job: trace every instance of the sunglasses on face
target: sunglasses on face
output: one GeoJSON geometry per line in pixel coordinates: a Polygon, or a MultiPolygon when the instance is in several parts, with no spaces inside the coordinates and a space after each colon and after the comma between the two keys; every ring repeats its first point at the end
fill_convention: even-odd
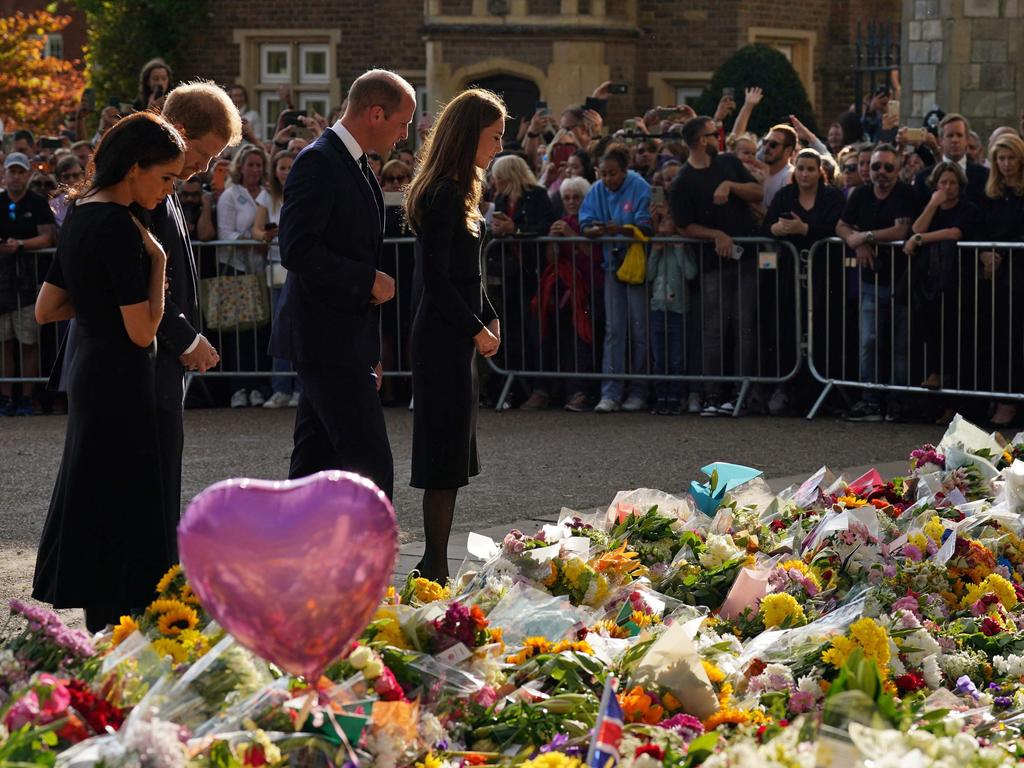
{"type": "Polygon", "coordinates": [[[788,147],[792,145],[785,144],[776,140],[768,140],[764,142],[766,146],[772,149],[778,148],[779,146],[783,146],[788,147]]]}
{"type": "Polygon", "coordinates": [[[887,172],[892,173],[895,169],[895,165],[891,163],[882,163],[872,163],[870,167],[871,171],[879,171],[883,169],[887,172]]]}
{"type": "Polygon", "coordinates": [[[858,167],[855,163],[851,165],[844,165],[842,169],[844,173],[854,173],[858,171],[858,167]]]}

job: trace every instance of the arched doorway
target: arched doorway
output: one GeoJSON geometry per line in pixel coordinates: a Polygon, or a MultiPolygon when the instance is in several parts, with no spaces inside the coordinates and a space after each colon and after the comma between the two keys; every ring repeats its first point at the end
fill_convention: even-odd
{"type": "Polygon", "coordinates": [[[540,98],[540,92],[538,86],[533,81],[512,75],[494,75],[489,77],[475,78],[467,87],[475,86],[491,90],[503,97],[510,116],[506,126],[505,139],[506,143],[514,141],[518,134],[519,120],[524,117],[531,118],[535,111],[536,103],[540,98]]]}

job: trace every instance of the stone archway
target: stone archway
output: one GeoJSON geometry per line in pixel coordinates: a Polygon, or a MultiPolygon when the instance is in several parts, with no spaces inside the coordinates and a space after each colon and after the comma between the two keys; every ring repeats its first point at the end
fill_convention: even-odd
{"type": "Polygon", "coordinates": [[[505,102],[509,115],[506,125],[506,141],[516,139],[518,132],[519,120],[523,118],[529,119],[534,113],[537,102],[540,98],[540,91],[536,83],[530,80],[513,75],[497,74],[488,77],[478,78],[466,85],[488,89],[500,95],[505,102]]]}

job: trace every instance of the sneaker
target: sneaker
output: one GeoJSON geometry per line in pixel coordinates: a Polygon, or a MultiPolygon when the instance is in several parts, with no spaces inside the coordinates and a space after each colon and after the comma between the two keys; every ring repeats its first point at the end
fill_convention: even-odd
{"type": "Polygon", "coordinates": [[[901,423],[907,420],[901,405],[894,402],[888,402],[884,419],[887,423],[901,423]]]}
{"type": "Polygon", "coordinates": [[[265,403],[265,399],[261,391],[255,389],[250,391],[249,396],[249,402],[252,407],[262,407],[265,403]]]}
{"type": "Polygon", "coordinates": [[[583,412],[587,410],[587,397],[585,393],[581,391],[573,394],[565,404],[564,409],[571,412],[583,412]]]}
{"type": "Polygon", "coordinates": [[[847,421],[860,423],[861,422],[875,423],[883,421],[883,417],[880,407],[876,404],[864,401],[860,401],[850,411],[845,414],[844,419],[847,421]]]}
{"type": "Polygon", "coordinates": [[[532,411],[544,410],[548,408],[549,402],[549,394],[541,390],[534,390],[529,397],[520,407],[521,410],[532,411]]]}
{"type": "Polygon", "coordinates": [[[240,389],[233,394],[230,401],[230,408],[240,408],[248,406],[248,396],[246,390],[240,389]]]}
{"type": "Polygon", "coordinates": [[[617,401],[607,398],[602,397],[598,403],[594,408],[594,412],[599,413],[608,413],[615,412],[620,410],[620,405],[617,401]]]}
{"type": "Polygon", "coordinates": [[[709,399],[704,402],[702,410],[700,412],[701,417],[715,417],[721,414],[719,403],[713,399],[709,399]]]}
{"type": "Polygon", "coordinates": [[[726,416],[733,416],[735,411],[735,406],[732,401],[728,401],[718,406],[719,414],[726,416]]]}
{"type": "Polygon", "coordinates": [[[298,406],[300,399],[300,392],[296,391],[292,393],[286,406],[290,408],[295,408],[298,406]]]}
{"type": "Polygon", "coordinates": [[[275,392],[263,403],[262,408],[277,409],[287,407],[291,399],[289,394],[282,392],[275,392]]]}
{"type": "Polygon", "coordinates": [[[700,394],[696,392],[691,392],[688,397],[687,408],[687,412],[691,414],[700,414],[703,406],[702,400],[700,394]]]}
{"type": "Polygon", "coordinates": [[[783,389],[779,388],[774,391],[771,396],[768,403],[768,411],[771,416],[780,416],[786,414],[789,408],[789,400],[788,395],[783,389]]]}
{"type": "Polygon", "coordinates": [[[635,395],[627,398],[627,400],[621,406],[622,410],[626,412],[638,412],[644,410],[647,404],[645,399],[635,395]]]}

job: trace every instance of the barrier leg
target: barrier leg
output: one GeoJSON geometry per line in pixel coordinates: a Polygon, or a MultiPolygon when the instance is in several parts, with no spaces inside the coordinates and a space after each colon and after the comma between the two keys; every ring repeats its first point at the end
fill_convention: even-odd
{"type": "Polygon", "coordinates": [[[750,380],[744,380],[736,400],[733,412],[733,418],[739,417],[746,399],[749,393],[751,385],[750,380]]]}
{"type": "Polygon", "coordinates": [[[831,391],[834,385],[830,380],[826,385],[810,410],[806,416],[807,420],[813,420],[817,412],[831,391]]]}
{"type": "Polygon", "coordinates": [[[509,373],[507,377],[497,402],[495,408],[499,413],[503,410],[514,380],[514,374],[509,373]]]}

